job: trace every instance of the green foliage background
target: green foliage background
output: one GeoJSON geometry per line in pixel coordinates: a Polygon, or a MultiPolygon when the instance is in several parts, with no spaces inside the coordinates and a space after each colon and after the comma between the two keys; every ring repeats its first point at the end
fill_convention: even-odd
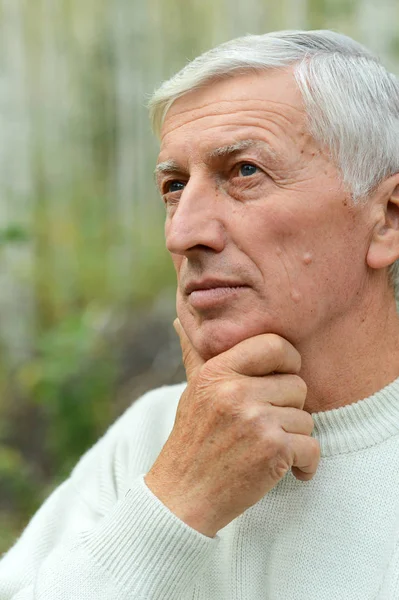
{"type": "MultiPolygon", "coordinates": [[[[152,184],[157,145],[147,123],[145,103],[151,91],[192,57],[214,45],[235,36],[291,28],[330,28],[352,35],[382,55],[390,68],[395,68],[399,50],[399,36],[396,32],[399,10],[396,0],[381,0],[377,6],[368,0],[247,0],[244,4],[239,0],[108,0],[0,0],[0,71],[3,88],[0,95],[0,554],[10,546],[41,502],[68,473],[82,453],[93,444],[122,410],[141,392],[143,386],[129,385],[129,367],[142,359],[142,346],[135,343],[135,322],[151,323],[154,306],[165,305],[162,294],[173,295],[174,275],[163,245],[163,209],[152,184]]],[[[152,365],[144,386],[151,387],[156,379],[152,365]]],[[[161,342],[154,336],[154,351],[161,342]]]]}

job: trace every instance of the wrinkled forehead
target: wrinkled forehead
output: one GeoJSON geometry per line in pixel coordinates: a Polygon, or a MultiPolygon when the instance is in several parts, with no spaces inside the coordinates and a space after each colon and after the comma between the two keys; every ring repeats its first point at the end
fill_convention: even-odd
{"type": "Polygon", "coordinates": [[[281,152],[293,145],[302,147],[314,141],[308,133],[307,118],[301,94],[292,73],[280,70],[266,73],[249,73],[211,82],[202,88],[193,90],[179,98],[173,103],[165,117],[161,133],[161,145],[159,162],[170,160],[176,151],[190,152],[194,149],[210,154],[213,149],[223,148],[235,144],[238,140],[257,139],[264,141],[277,152],[281,152]]]}
{"type": "Polygon", "coordinates": [[[175,100],[169,108],[165,116],[161,133],[165,134],[165,126],[177,117],[184,121],[185,117],[195,116],[196,112],[208,106],[212,106],[212,110],[215,115],[223,115],[226,108],[226,103],[235,103],[240,104],[244,107],[249,106],[251,102],[262,102],[276,105],[276,110],[295,109],[303,116],[305,112],[302,95],[295,79],[292,66],[289,68],[232,74],[222,78],[212,79],[199,87],[187,92],[175,100]]]}

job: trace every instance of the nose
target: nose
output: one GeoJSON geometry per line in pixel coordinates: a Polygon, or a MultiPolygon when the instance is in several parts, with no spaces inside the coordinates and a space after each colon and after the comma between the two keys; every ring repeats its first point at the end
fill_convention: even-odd
{"type": "Polygon", "coordinates": [[[169,252],[180,255],[191,255],[196,251],[207,249],[216,252],[221,252],[225,246],[226,231],[223,213],[224,208],[223,193],[215,187],[215,183],[191,176],[180,197],[177,207],[173,209],[173,214],[166,221],[165,230],[166,246],[169,252]]]}

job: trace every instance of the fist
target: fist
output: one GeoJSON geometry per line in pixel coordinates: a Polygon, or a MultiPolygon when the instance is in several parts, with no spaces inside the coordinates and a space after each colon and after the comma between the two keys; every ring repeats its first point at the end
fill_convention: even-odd
{"type": "Polygon", "coordinates": [[[186,523],[205,535],[212,537],[222,528],[262,498],[291,469],[296,479],[309,480],[315,475],[320,456],[319,442],[310,436],[313,429],[312,416],[303,410],[307,392],[306,383],[298,376],[302,362],[299,353],[286,339],[274,334],[265,334],[246,339],[227,351],[205,362],[198,354],[177,319],[174,324],[180,339],[188,383],[179,403],[173,430],[155,463],[145,478],[147,486],[167,507],[186,523]]]}

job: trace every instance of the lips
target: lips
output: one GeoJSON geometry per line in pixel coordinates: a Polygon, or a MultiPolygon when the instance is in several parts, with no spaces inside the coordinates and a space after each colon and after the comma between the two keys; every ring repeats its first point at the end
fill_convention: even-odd
{"type": "Polygon", "coordinates": [[[186,295],[190,295],[192,292],[200,290],[207,290],[219,288],[230,288],[249,287],[243,283],[236,280],[225,280],[213,278],[207,278],[201,280],[191,281],[183,288],[186,295]]]}

